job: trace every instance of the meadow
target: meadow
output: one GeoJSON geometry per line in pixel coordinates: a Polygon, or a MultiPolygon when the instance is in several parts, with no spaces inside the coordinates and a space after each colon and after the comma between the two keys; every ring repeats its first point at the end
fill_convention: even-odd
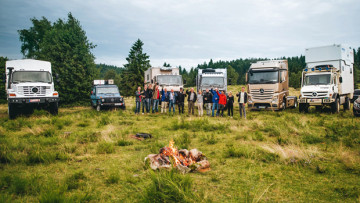
{"type": "MultiPolygon", "coordinates": [[[[325,112],[316,112],[314,108],[307,114],[300,114],[296,108],[278,112],[266,111],[247,111],[247,120],[239,118],[238,107],[234,109],[234,117],[200,117],[196,116],[159,114],[134,115],[134,98],[126,98],[127,110],[111,110],[98,112],[90,107],[60,107],[58,116],[51,116],[46,111],[36,110],[33,115],[22,116],[14,120],[9,120],[7,116],[7,105],[0,105],[0,202],[136,202],[281,202],[360,202],[360,118],[355,118],[351,111],[341,111],[338,115],[325,112]],[[211,170],[203,173],[195,173],[181,174],[174,170],[151,171],[144,163],[144,158],[149,154],[158,152],[160,148],[166,146],[172,138],[178,148],[196,148],[206,155],[211,164],[211,170]],[[141,141],[130,137],[139,132],[151,133],[153,138],[141,141]]],[[[292,89],[291,95],[297,95],[298,91],[292,89]]],[[[232,86],[231,89],[234,93],[238,86],[232,86]]]]}

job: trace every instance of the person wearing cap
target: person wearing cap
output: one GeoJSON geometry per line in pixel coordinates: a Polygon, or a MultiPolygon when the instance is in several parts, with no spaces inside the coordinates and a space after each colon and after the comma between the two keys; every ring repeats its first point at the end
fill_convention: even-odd
{"type": "Polygon", "coordinates": [[[178,105],[179,113],[180,114],[184,114],[184,102],[186,95],[183,90],[183,88],[180,88],[180,92],[177,95],[176,101],[178,105]]]}

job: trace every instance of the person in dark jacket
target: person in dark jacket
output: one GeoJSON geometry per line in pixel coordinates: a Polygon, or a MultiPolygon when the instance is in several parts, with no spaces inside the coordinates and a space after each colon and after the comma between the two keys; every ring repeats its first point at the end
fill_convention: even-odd
{"type": "Polygon", "coordinates": [[[173,108],[173,116],[175,113],[175,106],[177,94],[175,93],[173,89],[171,89],[171,92],[169,94],[169,114],[171,114],[171,108],[173,108]]]}
{"type": "Polygon", "coordinates": [[[186,93],[188,96],[188,114],[189,116],[191,112],[193,116],[194,114],[194,106],[197,99],[197,96],[195,92],[194,93],[194,88],[190,88],[192,89],[189,92],[187,89],[186,93]]]}
{"type": "Polygon", "coordinates": [[[186,95],[183,91],[183,88],[180,88],[180,92],[177,95],[176,101],[177,101],[179,112],[179,114],[184,114],[184,102],[186,95]]]}
{"type": "Polygon", "coordinates": [[[145,91],[144,89],[145,103],[146,109],[146,113],[149,113],[150,111],[151,100],[152,94],[152,90],[150,88],[146,87],[145,91]]]}
{"type": "Polygon", "coordinates": [[[141,88],[140,85],[135,93],[135,97],[136,105],[135,114],[139,114],[140,112],[140,107],[142,99],[141,92],[141,88]]]}
{"type": "Polygon", "coordinates": [[[233,96],[231,91],[230,91],[227,99],[227,103],[228,115],[229,116],[233,117],[233,110],[234,96],[233,96]]]}
{"type": "Polygon", "coordinates": [[[207,88],[205,93],[204,94],[204,102],[206,110],[207,115],[209,116],[211,115],[212,99],[212,93],[208,91],[210,90],[207,88]]]}
{"type": "Polygon", "coordinates": [[[161,92],[161,113],[165,112],[166,114],[167,109],[167,105],[169,101],[169,91],[168,93],[166,88],[164,89],[162,89],[161,92]]]}
{"type": "Polygon", "coordinates": [[[214,112],[216,108],[216,112],[217,110],[216,116],[218,116],[219,104],[219,100],[218,91],[217,87],[215,90],[211,89],[212,97],[212,117],[214,117],[214,112]]]}
{"type": "Polygon", "coordinates": [[[144,114],[144,109],[146,109],[146,105],[145,92],[147,90],[147,86],[145,83],[144,88],[144,89],[141,93],[142,107],[142,114],[144,114]]]}
{"type": "Polygon", "coordinates": [[[246,118],[246,113],[245,106],[247,102],[247,93],[245,91],[245,87],[242,87],[240,92],[236,95],[238,98],[239,107],[240,111],[240,116],[241,118],[243,113],[244,115],[245,120],[246,118]]]}

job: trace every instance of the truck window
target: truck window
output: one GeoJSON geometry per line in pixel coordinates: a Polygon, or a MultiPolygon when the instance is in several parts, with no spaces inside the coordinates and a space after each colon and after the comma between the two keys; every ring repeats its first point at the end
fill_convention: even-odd
{"type": "Polygon", "coordinates": [[[51,75],[49,72],[41,71],[15,71],[12,75],[12,81],[13,83],[32,82],[51,83],[52,81],[51,75]]]}
{"type": "Polygon", "coordinates": [[[305,85],[326,85],[330,84],[331,80],[331,75],[329,74],[318,74],[316,75],[306,75],[304,81],[305,85]]]}
{"type": "Polygon", "coordinates": [[[281,83],[286,81],[286,71],[285,70],[281,70],[280,73],[280,79],[281,83]]]}
{"type": "Polygon", "coordinates": [[[158,81],[159,85],[182,85],[182,77],[178,75],[159,75],[157,78],[157,83],[158,81]]]}
{"type": "Polygon", "coordinates": [[[248,74],[249,80],[248,78],[249,84],[258,84],[273,83],[277,83],[279,80],[279,72],[277,71],[253,71],[255,72],[251,72],[248,74]]]}
{"type": "Polygon", "coordinates": [[[221,87],[224,86],[224,78],[222,77],[203,77],[201,83],[202,86],[217,86],[221,87]]]}
{"type": "Polygon", "coordinates": [[[117,87],[97,87],[96,89],[96,91],[97,89],[96,94],[118,94],[119,92],[117,87]]]}

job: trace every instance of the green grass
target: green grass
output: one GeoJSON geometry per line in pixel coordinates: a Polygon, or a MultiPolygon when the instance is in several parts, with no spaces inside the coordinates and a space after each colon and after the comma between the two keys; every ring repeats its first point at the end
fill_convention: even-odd
{"type": "MultiPolygon", "coordinates": [[[[58,116],[53,116],[43,111],[35,111],[34,115],[20,117],[14,120],[7,119],[7,105],[0,105],[0,202],[187,202],[300,202],[358,202],[360,198],[360,118],[355,118],[350,110],[339,114],[318,113],[311,107],[309,114],[299,114],[297,109],[290,109],[283,112],[259,111],[247,112],[247,120],[241,119],[238,114],[238,108],[235,104],[234,118],[225,117],[219,118],[161,114],[135,115],[131,109],[134,105],[134,98],[126,98],[128,110],[106,111],[97,112],[90,107],[74,107],[60,108],[58,116]],[[211,170],[204,173],[181,174],[176,171],[153,171],[145,165],[144,159],[148,154],[157,153],[173,139],[177,147],[191,149],[196,148],[204,153],[211,163],[211,170]],[[153,138],[140,141],[131,136],[140,132],[152,134],[153,138]]],[[[230,86],[233,92],[240,87],[230,86]]],[[[293,96],[299,93],[291,89],[293,96]]]]}

